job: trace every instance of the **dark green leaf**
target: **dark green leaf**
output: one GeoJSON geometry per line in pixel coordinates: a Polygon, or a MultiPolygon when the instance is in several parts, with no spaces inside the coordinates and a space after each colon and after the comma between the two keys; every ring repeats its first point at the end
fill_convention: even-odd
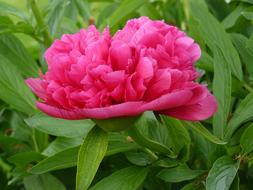
{"type": "Polygon", "coordinates": [[[253,92],[251,92],[242,100],[240,104],[235,111],[232,118],[231,119],[228,124],[227,129],[225,135],[225,139],[228,140],[229,140],[238,127],[240,127],[241,124],[247,121],[248,121],[253,118],[253,92]]]}
{"type": "Polygon", "coordinates": [[[201,35],[204,39],[213,52],[215,51],[217,47],[221,50],[223,56],[227,63],[229,63],[233,74],[240,80],[242,80],[243,75],[240,61],[239,56],[232,43],[229,36],[226,32],[223,26],[216,20],[214,16],[210,13],[205,5],[204,0],[190,0],[190,8],[193,18],[197,20],[199,24],[198,28],[201,35]]]}
{"type": "Polygon", "coordinates": [[[207,129],[199,122],[183,122],[186,126],[191,128],[195,133],[205,138],[211,142],[215,143],[216,144],[225,144],[227,143],[223,141],[218,138],[211,133],[210,133],[208,129],[207,129]]]}
{"type": "Polygon", "coordinates": [[[238,161],[236,162],[234,161],[230,158],[226,156],[224,156],[215,161],[215,162],[208,175],[206,183],[206,189],[209,190],[219,189],[220,190],[229,190],[230,187],[235,177],[239,167],[239,163],[238,161]]]}
{"type": "Polygon", "coordinates": [[[146,176],[148,172],[148,168],[134,167],[129,167],[120,170],[105,178],[100,181],[94,186],[90,189],[93,190],[110,190],[114,189],[126,190],[138,190],[146,177],[146,176]]]}
{"type": "Polygon", "coordinates": [[[49,174],[36,175],[32,175],[24,178],[24,182],[25,188],[27,190],[44,190],[48,189],[53,190],[66,190],[65,186],[62,183],[62,182],[52,175],[48,173],[49,174]]]}
{"type": "Polygon", "coordinates": [[[226,127],[227,123],[227,119],[230,111],[232,82],[230,67],[229,63],[227,61],[224,57],[219,47],[217,47],[215,52],[214,53],[214,72],[213,87],[213,91],[215,96],[218,103],[218,111],[214,114],[213,121],[213,126],[214,134],[219,137],[222,138],[224,137],[224,131],[226,127]]]}
{"type": "Polygon", "coordinates": [[[176,183],[188,180],[191,180],[196,178],[205,172],[206,171],[200,170],[194,170],[190,169],[187,165],[180,165],[174,168],[164,169],[160,171],[157,175],[160,178],[167,182],[176,183]]]}
{"type": "Polygon", "coordinates": [[[58,137],[41,153],[44,155],[49,156],[49,157],[54,155],[60,152],[70,148],[76,147],[82,144],[82,138],[80,137],[70,138],[62,137],[58,137]]]}
{"type": "Polygon", "coordinates": [[[54,155],[50,157],[46,158],[33,167],[32,168],[30,172],[34,174],[42,174],[51,171],[67,168],[75,166],[77,161],[77,158],[79,147],[75,147],[73,148],[67,149],[54,155]]]}
{"type": "Polygon", "coordinates": [[[251,152],[252,151],[253,151],[253,124],[251,124],[243,133],[240,139],[240,144],[242,148],[242,154],[245,155],[251,152]]]}
{"type": "Polygon", "coordinates": [[[84,190],[88,189],[97,171],[100,164],[106,153],[108,142],[108,134],[104,131],[98,127],[96,126],[89,132],[83,143],[80,148],[78,155],[77,167],[76,184],[76,190],[84,190]]]}

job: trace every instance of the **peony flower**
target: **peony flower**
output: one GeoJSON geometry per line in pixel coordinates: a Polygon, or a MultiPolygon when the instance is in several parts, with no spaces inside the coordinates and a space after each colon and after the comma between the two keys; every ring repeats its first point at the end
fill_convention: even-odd
{"type": "Polygon", "coordinates": [[[177,28],[169,25],[161,21],[153,21],[146,17],[129,20],[124,28],[118,32],[111,38],[107,27],[101,35],[95,27],[91,25],[87,30],[81,29],[77,34],[64,34],[60,40],[55,40],[51,47],[46,50],[45,57],[48,67],[48,71],[39,78],[31,78],[26,80],[26,82],[32,90],[40,99],[36,104],[40,110],[52,116],[67,119],[79,119],[88,118],[103,119],[124,116],[135,116],[147,110],[151,110],[177,118],[187,120],[202,120],[211,116],[217,110],[217,105],[214,97],[205,86],[195,82],[199,74],[192,65],[200,58],[201,52],[199,46],[188,36],[177,28]]]}

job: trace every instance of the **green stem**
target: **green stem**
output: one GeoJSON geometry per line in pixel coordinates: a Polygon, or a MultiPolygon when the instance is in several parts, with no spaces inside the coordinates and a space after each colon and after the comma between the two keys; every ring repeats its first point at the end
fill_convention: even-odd
{"type": "Polygon", "coordinates": [[[159,143],[148,138],[141,134],[141,132],[137,129],[135,125],[134,125],[130,127],[128,131],[129,135],[133,138],[136,143],[140,145],[153,151],[163,153],[172,158],[176,158],[176,155],[167,147],[159,143]]]}
{"type": "Polygon", "coordinates": [[[243,87],[250,92],[253,92],[253,88],[245,82],[243,80],[243,87]]]}
{"type": "Polygon", "coordinates": [[[52,41],[52,39],[48,30],[47,26],[44,22],[43,17],[42,17],[40,12],[35,1],[36,0],[29,0],[29,3],[31,7],[33,13],[35,17],[37,23],[40,29],[44,30],[43,31],[44,44],[48,47],[51,45],[52,41]]]}
{"type": "Polygon", "coordinates": [[[34,146],[36,152],[39,152],[39,148],[36,140],[36,136],[35,132],[36,134],[35,130],[37,129],[32,128],[32,138],[34,146]]]}

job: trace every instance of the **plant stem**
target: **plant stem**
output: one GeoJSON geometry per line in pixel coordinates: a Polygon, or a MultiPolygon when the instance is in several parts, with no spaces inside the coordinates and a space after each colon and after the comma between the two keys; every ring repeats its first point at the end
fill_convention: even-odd
{"type": "Polygon", "coordinates": [[[34,128],[32,128],[32,139],[34,144],[35,152],[39,152],[38,143],[37,145],[36,137],[36,133],[35,135],[36,132],[34,128]]]}
{"type": "Polygon", "coordinates": [[[163,153],[167,155],[167,156],[172,158],[176,158],[176,156],[169,148],[164,145],[150,139],[141,134],[141,132],[137,129],[135,125],[134,125],[130,127],[128,131],[129,135],[133,138],[136,143],[144,147],[154,151],[157,152],[163,153]]]}
{"type": "Polygon", "coordinates": [[[243,81],[243,87],[250,92],[253,92],[253,89],[250,85],[243,81]]]}
{"type": "Polygon", "coordinates": [[[44,44],[48,47],[51,45],[52,41],[52,39],[48,30],[48,28],[46,24],[44,22],[43,17],[42,17],[40,12],[35,1],[36,0],[29,0],[29,3],[31,7],[33,13],[35,17],[37,23],[40,29],[42,29],[42,32],[44,40],[44,44]]]}

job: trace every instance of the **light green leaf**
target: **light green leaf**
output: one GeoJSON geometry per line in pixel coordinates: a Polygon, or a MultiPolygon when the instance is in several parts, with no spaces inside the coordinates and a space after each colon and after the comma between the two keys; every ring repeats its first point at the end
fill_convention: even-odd
{"type": "Polygon", "coordinates": [[[208,129],[207,129],[199,122],[183,122],[186,126],[191,128],[193,132],[194,131],[197,134],[216,144],[219,144],[222,145],[227,143],[223,141],[218,138],[211,133],[210,133],[208,129]]]}
{"type": "Polygon", "coordinates": [[[115,172],[109,176],[104,178],[96,184],[89,190],[134,190],[138,190],[145,179],[148,172],[148,168],[140,167],[136,167],[135,166],[131,167],[125,168],[115,172]]]}
{"type": "Polygon", "coordinates": [[[230,66],[226,59],[224,57],[219,47],[216,47],[216,49],[214,53],[214,71],[213,88],[213,92],[218,104],[218,111],[214,114],[213,119],[213,130],[215,135],[221,138],[225,137],[224,136],[224,131],[227,125],[227,120],[230,110],[231,99],[232,81],[230,66]]]}
{"type": "Polygon", "coordinates": [[[215,161],[215,162],[208,175],[206,183],[206,189],[209,190],[215,190],[213,189],[222,190],[229,190],[230,187],[237,173],[239,166],[239,161],[235,162],[229,157],[225,156],[224,156],[215,161]]]}
{"type": "Polygon", "coordinates": [[[25,119],[25,122],[31,127],[33,127],[45,133],[57,136],[68,137],[68,138],[79,137],[84,137],[91,129],[94,125],[92,121],[88,119],[84,120],[72,120],[74,121],[68,120],[60,119],[47,116],[45,114],[39,113],[29,118],[25,119]]]}
{"type": "Polygon", "coordinates": [[[26,190],[62,190],[66,190],[66,188],[62,183],[62,182],[52,175],[48,173],[49,174],[36,175],[32,175],[24,178],[24,185],[26,190]]]}
{"type": "Polygon", "coordinates": [[[7,103],[13,108],[21,112],[28,114],[28,115],[32,113],[36,110],[34,102],[35,102],[35,98],[29,89],[24,82],[24,81],[17,69],[10,63],[10,61],[1,55],[0,56],[0,99],[1,99],[7,103]]]}
{"type": "Polygon", "coordinates": [[[0,35],[0,55],[8,59],[12,65],[19,69],[20,73],[25,77],[34,77],[38,76],[39,70],[39,68],[36,63],[20,41],[20,40],[13,35],[9,34],[3,34],[5,35],[0,35]]]}
{"type": "Polygon", "coordinates": [[[229,140],[238,127],[240,127],[241,124],[252,119],[253,119],[253,92],[251,92],[242,100],[240,104],[236,109],[231,119],[228,124],[225,135],[225,140],[229,140]]]}
{"type": "Polygon", "coordinates": [[[64,12],[66,7],[69,3],[65,0],[51,0],[50,2],[49,0],[48,8],[49,10],[47,16],[46,14],[46,19],[48,24],[50,33],[54,36],[55,36],[59,28],[59,26],[63,17],[64,12]]]}
{"type": "Polygon", "coordinates": [[[20,10],[13,6],[3,2],[0,2],[0,12],[1,14],[10,15],[8,14],[16,16],[24,20],[27,20],[27,16],[20,10]]]}
{"type": "Polygon", "coordinates": [[[88,189],[97,171],[100,164],[105,156],[108,144],[108,134],[104,131],[98,127],[96,126],[88,134],[80,148],[78,155],[77,167],[76,184],[76,190],[84,190],[88,189]]]}
{"type": "Polygon", "coordinates": [[[57,137],[54,141],[50,143],[50,145],[41,153],[44,155],[49,157],[54,155],[60,152],[70,148],[76,147],[82,144],[82,137],[67,138],[65,137],[57,137]]]}
{"type": "Polygon", "coordinates": [[[187,165],[180,165],[174,168],[164,169],[160,171],[157,175],[160,178],[167,182],[174,183],[183,182],[181,181],[191,180],[196,178],[204,173],[206,171],[200,170],[194,170],[190,169],[187,165]]]}
{"type": "Polygon", "coordinates": [[[77,158],[79,147],[75,147],[73,148],[67,149],[54,155],[50,157],[46,158],[34,166],[32,168],[30,171],[31,173],[36,174],[42,174],[51,171],[67,168],[75,166],[77,161],[77,158]]]}
{"type": "Polygon", "coordinates": [[[137,0],[139,1],[133,0],[124,0],[120,2],[120,4],[110,17],[105,21],[107,22],[103,24],[103,26],[107,24],[111,27],[112,27],[118,23],[123,18],[129,14],[136,11],[139,7],[143,6],[143,5],[149,1],[145,0],[137,0]]]}
{"type": "Polygon", "coordinates": [[[206,5],[205,7],[205,5],[204,0],[190,0],[190,10],[192,17],[198,21],[199,25],[200,26],[193,26],[199,28],[199,31],[204,40],[214,53],[214,52],[218,46],[220,50],[221,50],[225,60],[230,64],[231,70],[234,75],[240,80],[242,80],[243,76],[241,65],[238,53],[237,52],[233,45],[231,40],[229,36],[226,32],[224,28],[208,10],[206,5]]]}
{"type": "Polygon", "coordinates": [[[252,151],[253,151],[253,124],[251,124],[243,133],[240,139],[240,144],[242,148],[242,154],[245,155],[246,155],[252,151]]]}

